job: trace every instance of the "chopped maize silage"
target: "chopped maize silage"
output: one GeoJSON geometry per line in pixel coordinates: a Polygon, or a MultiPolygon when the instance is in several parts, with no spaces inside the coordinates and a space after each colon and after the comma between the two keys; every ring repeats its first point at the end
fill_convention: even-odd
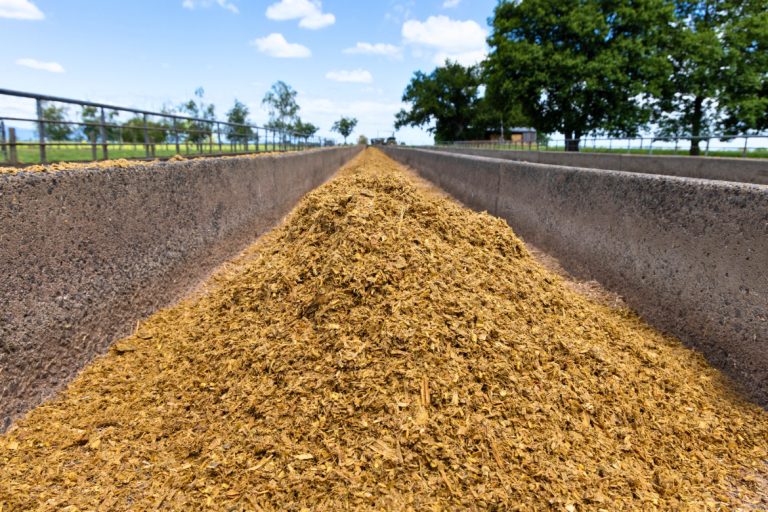
{"type": "Polygon", "coordinates": [[[354,162],[359,172],[339,178],[307,195],[286,223],[257,245],[258,256],[232,275],[221,277],[209,293],[152,316],[141,328],[87,368],[58,399],[36,409],[0,442],[0,510],[297,510],[701,510],[763,508],[768,414],[734,395],[718,372],[673,339],[664,337],[629,312],[612,310],[573,293],[558,277],[538,266],[504,221],[419,194],[383,153],[370,149],[354,162]]]}
{"type": "MultiPolygon", "coordinates": [[[[142,160],[115,159],[113,160],[104,160],[89,162],[61,162],[43,165],[41,164],[24,167],[0,167],[0,174],[16,174],[22,172],[52,172],[65,171],[90,168],[102,168],[100,169],[139,167],[161,163],[161,160],[154,160],[150,161],[142,160]]],[[[288,153],[293,153],[293,150],[288,152],[265,152],[234,156],[229,156],[225,155],[212,157],[198,157],[189,159],[185,158],[178,154],[167,160],[168,162],[191,161],[204,160],[214,158],[222,158],[226,159],[235,158],[255,158],[272,155],[288,153]]]]}

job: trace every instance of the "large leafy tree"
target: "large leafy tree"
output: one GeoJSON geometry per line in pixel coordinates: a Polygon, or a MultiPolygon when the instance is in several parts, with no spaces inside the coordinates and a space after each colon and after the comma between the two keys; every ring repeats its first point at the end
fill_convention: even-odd
{"type": "Polygon", "coordinates": [[[345,145],[347,139],[351,134],[354,130],[358,123],[358,121],[356,118],[352,118],[342,117],[340,120],[335,122],[330,130],[339,133],[345,138],[345,145]]]}
{"type": "Polygon", "coordinates": [[[723,130],[729,133],[747,133],[751,131],[768,130],[768,0],[740,0],[728,3],[728,13],[725,17],[722,31],[724,47],[726,51],[724,70],[725,74],[720,103],[723,115],[721,126],[723,130]]]}
{"type": "MultiPolygon", "coordinates": [[[[659,128],[656,134],[668,137],[684,135],[695,136],[708,135],[716,129],[722,106],[719,101],[725,84],[726,74],[724,68],[727,52],[722,37],[722,29],[728,14],[726,3],[721,0],[706,0],[702,2],[680,1],[676,2],[675,17],[664,49],[672,66],[669,78],[664,85],[656,103],[655,119],[659,128]]],[[[691,155],[699,154],[699,140],[691,138],[691,155]]]]}
{"type": "Polygon", "coordinates": [[[501,107],[518,103],[534,128],[543,133],[561,132],[569,139],[577,139],[567,149],[578,150],[578,139],[589,133],[632,136],[648,125],[651,115],[650,96],[658,93],[669,68],[662,45],[675,9],[670,0],[518,0],[498,3],[490,22],[493,29],[488,41],[491,49],[485,64],[486,95],[494,106],[501,107]]]}
{"type": "Polygon", "coordinates": [[[477,139],[483,139],[488,127],[500,127],[502,119],[509,126],[520,121],[520,114],[512,109],[512,113],[502,114],[503,110],[491,113],[487,107],[484,99],[481,94],[481,76],[478,66],[465,67],[458,63],[447,60],[444,66],[439,67],[429,74],[417,71],[403,94],[402,102],[410,104],[410,110],[401,110],[396,116],[395,128],[399,129],[406,126],[425,128],[435,136],[435,141],[451,141],[477,139]]]}

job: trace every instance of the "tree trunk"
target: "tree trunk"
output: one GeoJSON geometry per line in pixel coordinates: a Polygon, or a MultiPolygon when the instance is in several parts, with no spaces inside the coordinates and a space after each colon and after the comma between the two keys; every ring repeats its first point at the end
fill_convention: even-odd
{"type": "Polygon", "coordinates": [[[579,148],[580,142],[581,132],[577,130],[575,133],[570,131],[566,131],[565,134],[566,141],[565,150],[567,152],[579,152],[579,148]]]}
{"type": "MultiPolygon", "coordinates": [[[[701,136],[703,116],[703,98],[699,96],[696,96],[694,104],[693,120],[692,125],[691,135],[696,136],[701,136]]],[[[691,139],[690,156],[700,156],[699,139],[691,139]]]]}

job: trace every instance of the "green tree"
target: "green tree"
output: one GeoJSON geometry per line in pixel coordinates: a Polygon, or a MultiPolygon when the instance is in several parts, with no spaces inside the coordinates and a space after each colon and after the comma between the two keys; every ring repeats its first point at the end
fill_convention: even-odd
{"type": "MultiPolygon", "coordinates": [[[[144,129],[144,119],[143,115],[138,115],[131,118],[122,124],[122,139],[124,143],[145,144],[144,129]]],[[[149,141],[158,144],[169,142],[171,139],[171,134],[172,126],[166,121],[154,121],[148,118],[147,125],[147,134],[149,141]]]]}
{"type": "Polygon", "coordinates": [[[727,51],[723,91],[720,102],[723,111],[722,130],[728,133],[744,133],[768,130],[768,0],[742,0],[729,4],[729,14],[724,21],[723,37],[724,45],[727,51]]]}
{"type": "MultiPolygon", "coordinates": [[[[722,0],[707,0],[703,2],[676,1],[675,19],[666,47],[672,67],[670,75],[656,104],[655,119],[659,126],[658,135],[670,137],[681,135],[699,136],[711,134],[715,129],[721,114],[722,106],[718,101],[725,85],[725,73],[721,72],[726,60],[727,51],[721,39],[722,29],[728,15],[728,8],[722,0]]],[[[691,155],[699,155],[699,141],[691,138],[691,155]]]]}
{"type": "Polygon", "coordinates": [[[505,119],[505,123],[509,126],[522,121],[519,110],[511,106],[494,113],[487,108],[487,101],[480,95],[481,77],[479,67],[473,66],[466,68],[457,62],[446,61],[445,65],[437,68],[430,74],[417,71],[403,94],[402,101],[411,105],[409,111],[402,109],[396,116],[395,128],[399,129],[406,126],[427,128],[427,132],[433,133],[437,142],[484,139],[488,128],[500,128],[502,115],[505,119]]]}
{"type": "MultiPolygon", "coordinates": [[[[101,124],[101,112],[97,107],[87,106],[83,106],[81,114],[81,121],[84,123],[92,123],[81,127],[80,131],[82,134],[83,138],[89,141],[91,140],[91,135],[95,134],[97,140],[101,140],[101,134],[100,127],[91,125],[95,123],[101,124]]],[[[115,127],[108,127],[106,129],[107,141],[113,141],[120,140],[120,129],[115,127]]],[[[105,112],[105,120],[106,124],[117,125],[119,112],[112,110],[105,112]]]]}
{"type": "Polygon", "coordinates": [[[189,142],[196,143],[201,143],[207,140],[212,140],[214,124],[216,118],[215,113],[215,105],[204,103],[204,89],[200,86],[194,93],[198,100],[193,99],[179,106],[178,111],[190,117],[200,119],[197,121],[192,121],[186,120],[179,123],[179,129],[187,130],[186,138],[189,142]]]}
{"type": "Polygon", "coordinates": [[[352,118],[342,117],[340,120],[335,122],[330,130],[340,133],[344,137],[346,146],[347,137],[348,138],[354,130],[358,123],[358,121],[356,118],[352,118]]]}
{"type": "Polygon", "coordinates": [[[270,91],[266,94],[262,101],[262,105],[266,106],[269,112],[270,119],[266,126],[268,128],[280,131],[290,131],[300,109],[296,101],[297,92],[282,81],[278,81],[273,84],[270,91]]]}
{"type": "Polygon", "coordinates": [[[290,131],[305,139],[305,142],[319,131],[319,127],[318,127],[311,123],[305,123],[297,116],[295,121],[291,127],[290,126],[290,131]]]}
{"type": "Polygon", "coordinates": [[[65,141],[69,140],[76,130],[71,125],[59,123],[67,121],[68,108],[65,106],[61,106],[48,102],[43,102],[42,107],[42,116],[44,120],[51,121],[55,121],[55,123],[43,123],[45,136],[45,139],[51,141],[65,141]]]}
{"type": "MultiPolygon", "coordinates": [[[[247,125],[251,124],[248,118],[250,112],[247,106],[235,98],[234,106],[226,113],[227,118],[227,122],[236,124],[247,125]]],[[[229,140],[239,143],[244,143],[247,135],[251,140],[256,135],[253,130],[249,130],[246,126],[231,126],[227,125],[225,130],[229,140]]]]}
{"type": "Polygon", "coordinates": [[[490,21],[493,30],[488,40],[490,52],[484,65],[488,99],[494,107],[520,104],[524,115],[540,133],[562,132],[568,139],[577,139],[567,149],[578,150],[578,140],[587,133],[632,136],[648,125],[652,110],[648,97],[658,93],[670,67],[662,47],[675,12],[671,0],[533,0],[505,1],[498,4],[490,21]]]}
{"type": "Polygon", "coordinates": [[[368,145],[368,138],[364,135],[360,135],[358,139],[358,145],[368,145]]]}

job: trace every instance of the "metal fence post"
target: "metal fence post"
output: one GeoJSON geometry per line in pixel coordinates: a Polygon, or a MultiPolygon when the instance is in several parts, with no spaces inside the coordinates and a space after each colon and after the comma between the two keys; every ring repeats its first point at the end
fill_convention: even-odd
{"type": "Polygon", "coordinates": [[[675,142],[675,146],[674,155],[677,155],[678,153],[678,140],[676,137],[675,142]]]}
{"type": "Polygon", "coordinates": [[[100,128],[103,150],[103,156],[104,160],[108,160],[108,143],[107,136],[105,112],[103,106],[101,109],[101,124],[100,128]]]}
{"type": "Polygon", "coordinates": [[[3,121],[0,121],[0,144],[1,142],[0,149],[4,156],[4,161],[8,162],[8,154],[6,142],[5,131],[5,126],[3,121]]]}
{"type": "Polygon", "coordinates": [[[747,157],[747,152],[748,148],[747,143],[748,145],[748,137],[745,137],[745,143],[742,157],[745,158],[747,157]]]}
{"type": "Polygon", "coordinates": [[[91,132],[90,136],[92,153],[92,160],[96,162],[98,158],[97,153],[96,134],[95,132],[91,132]]]}
{"type": "Polygon", "coordinates": [[[710,142],[711,138],[709,136],[707,139],[707,143],[705,152],[705,156],[708,156],[709,152],[710,142]]]}
{"type": "Polygon", "coordinates": [[[10,165],[14,165],[18,164],[17,148],[16,143],[16,135],[15,128],[9,128],[9,145],[8,143],[10,165]]]}
{"type": "Polygon", "coordinates": [[[41,165],[46,163],[46,157],[45,134],[45,129],[43,121],[43,101],[39,97],[36,101],[37,105],[37,116],[38,122],[39,140],[40,145],[39,147],[40,161],[41,165]]]}
{"type": "Polygon", "coordinates": [[[179,135],[178,131],[178,127],[177,118],[175,117],[173,118],[174,128],[174,133],[176,150],[176,154],[179,155],[180,153],[179,135]]]}
{"type": "Polygon", "coordinates": [[[248,152],[249,151],[248,147],[249,141],[249,137],[250,127],[246,126],[244,138],[244,152],[248,152]]]}
{"type": "Polygon", "coordinates": [[[146,158],[150,158],[149,137],[147,127],[147,118],[148,118],[147,114],[143,114],[143,128],[145,144],[145,152],[146,158]]]}
{"type": "Polygon", "coordinates": [[[651,140],[649,148],[649,155],[652,155],[653,153],[653,144],[654,140],[652,137],[651,140]]]}
{"type": "Polygon", "coordinates": [[[217,123],[217,133],[219,149],[219,154],[223,154],[222,144],[221,133],[221,128],[220,123],[217,123]]]}

